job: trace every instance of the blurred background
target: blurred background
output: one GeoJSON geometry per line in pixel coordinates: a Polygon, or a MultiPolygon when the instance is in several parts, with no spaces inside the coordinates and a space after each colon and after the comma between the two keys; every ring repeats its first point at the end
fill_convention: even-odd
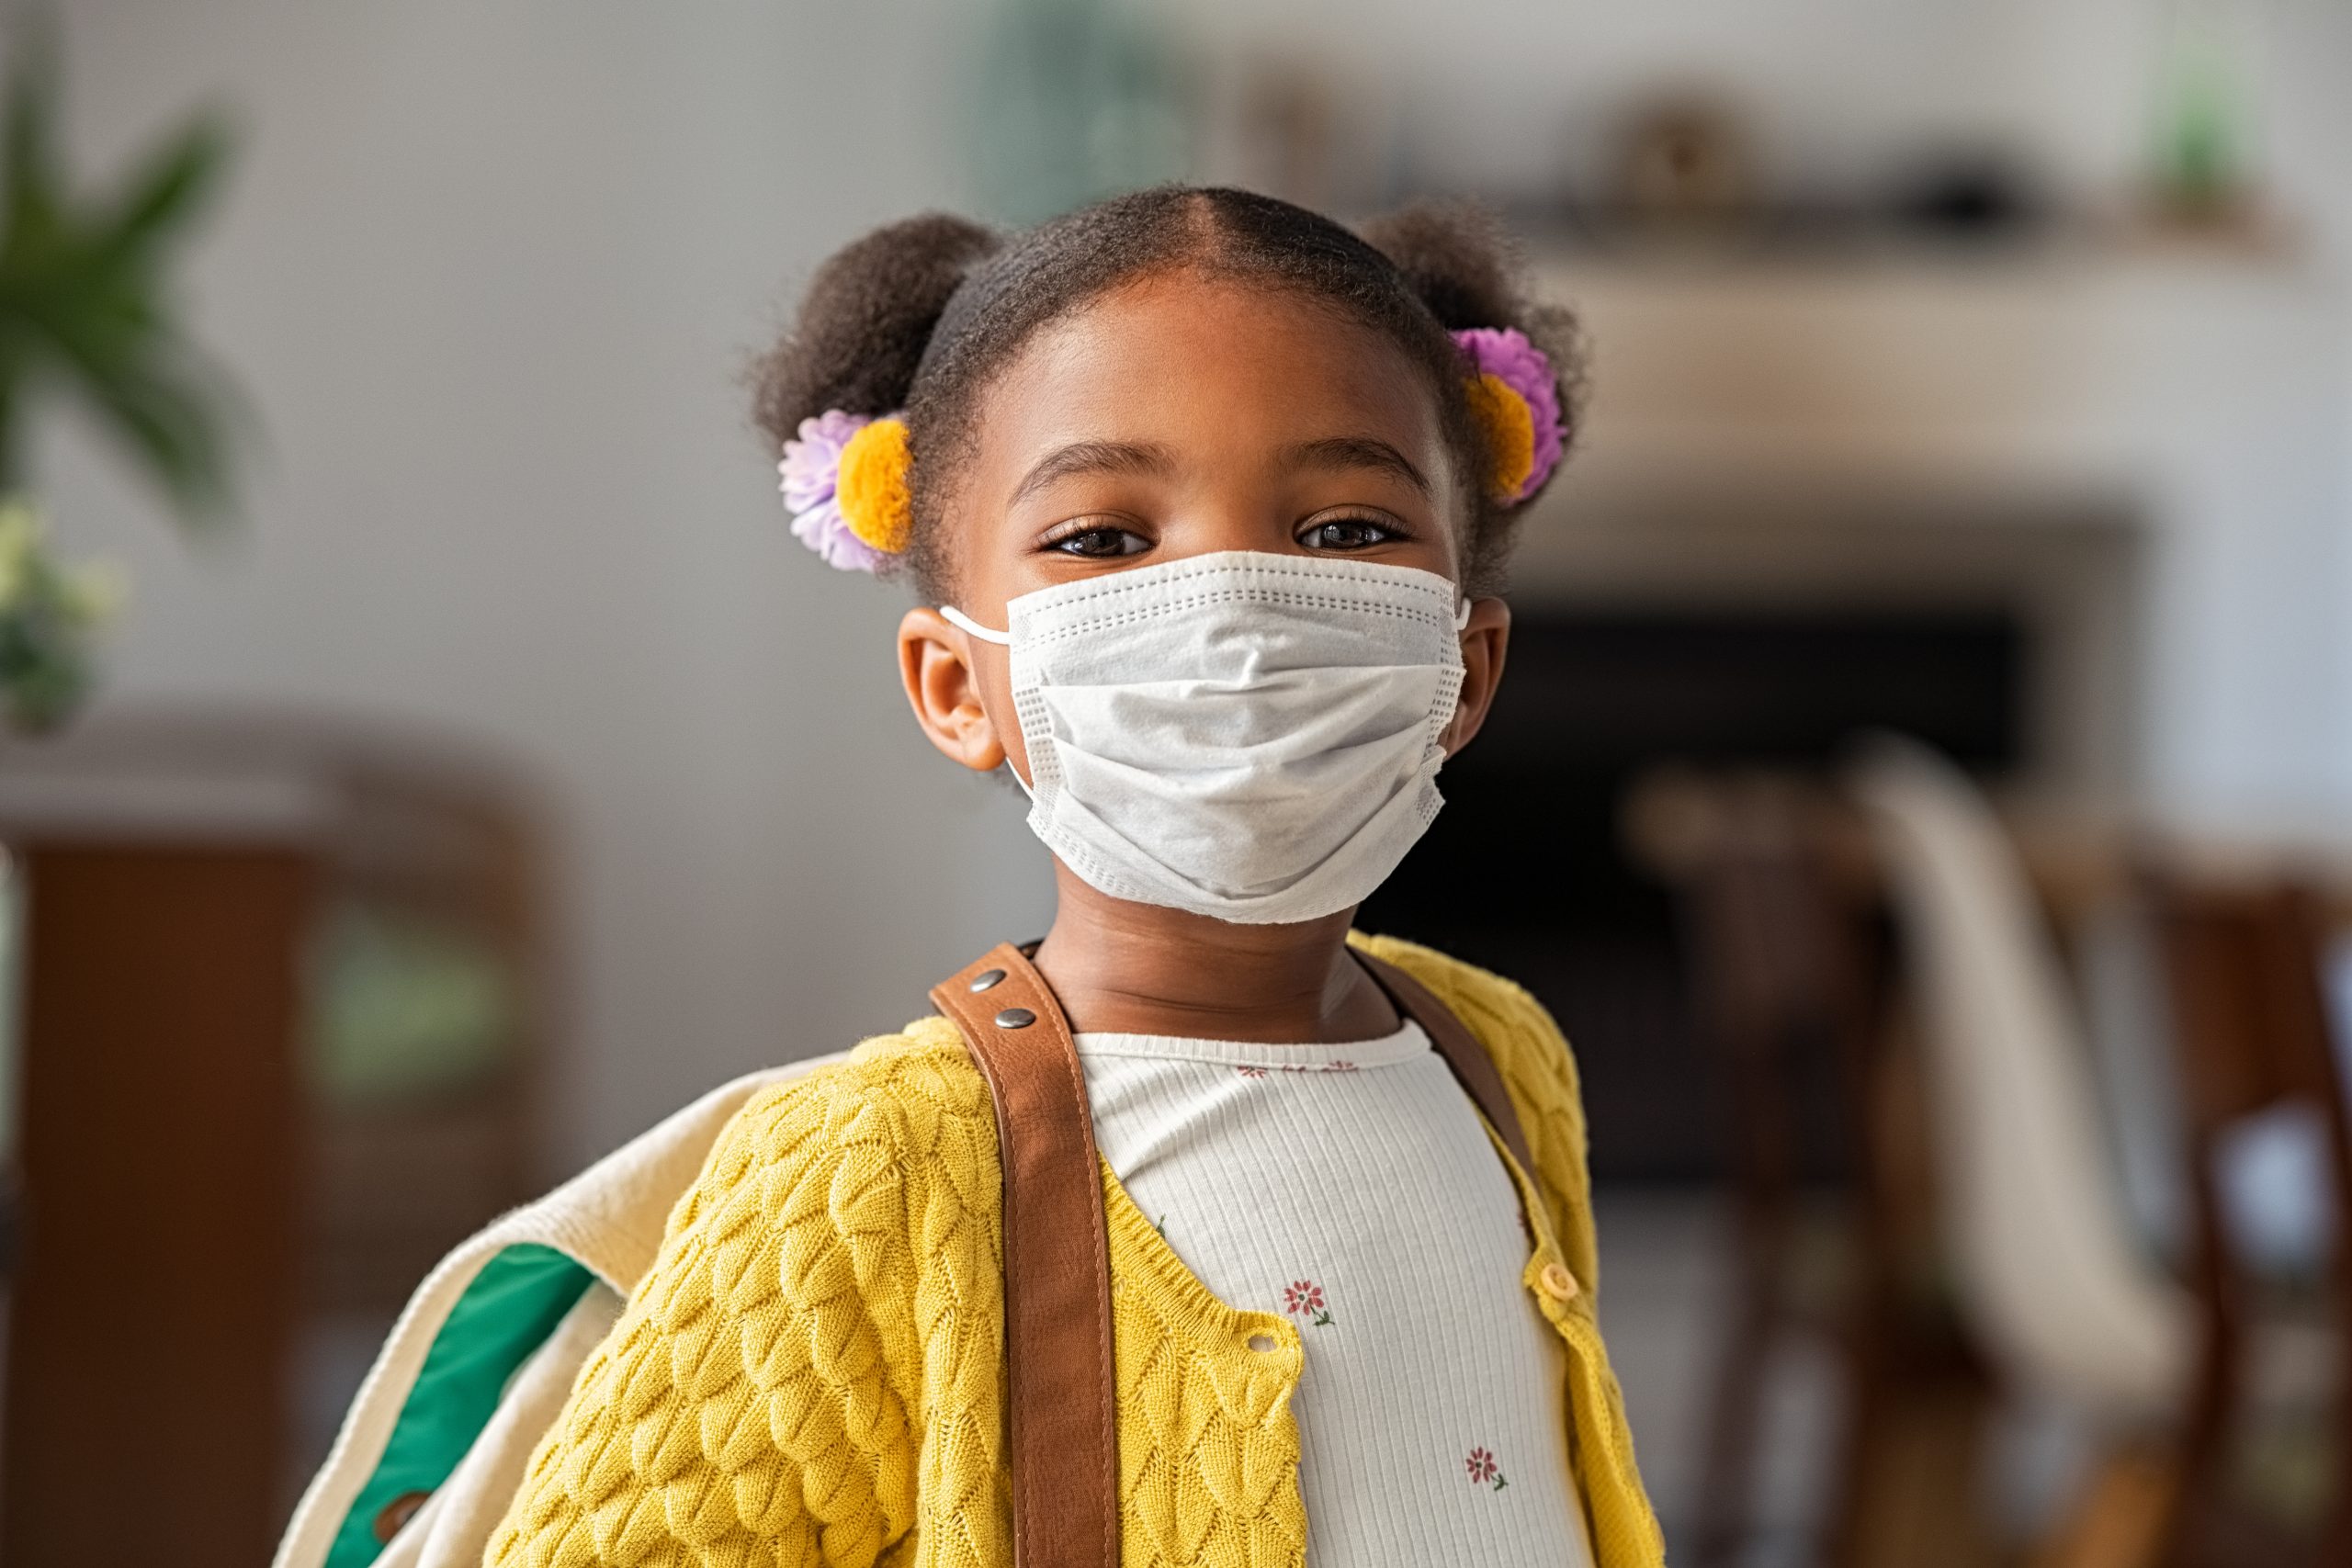
{"type": "Polygon", "coordinates": [[[0,1549],[9,1562],[107,1562],[71,1523],[134,1489],[146,1504],[122,1561],[256,1561],[410,1288],[449,1244],[719,1082],[917,1016],[927,984],[991,942],[1043,930],[1050,880],[1012,794],[955,776],[903,719],[889,646],[904,592],[828,571],[790,538],[741,380],[819,260],[872,224],[933,206],[1015,223],[1166,177],[1239,182],[1353,217],[1427,196],[1478,197],[1510,219],[1541,291],[1579,310],[1593,360],[1580,451],[1523,533],[1510,681],[1485,739],[1446,774],[1449,811],[1363,920],[1514,974],[1564,1021],[1586,1075],[1611,1347],[1676,1562],[1706,1564],[2349,1562],[2343,1229],[2352,1223],[2340,930],[2352,904],[2352,8],[2336,0],[872,0],[861,5],[68,0],[12,14],[0,299],[0,840],[9,846],[0,1220],[8,1302],[0,1549]]]}

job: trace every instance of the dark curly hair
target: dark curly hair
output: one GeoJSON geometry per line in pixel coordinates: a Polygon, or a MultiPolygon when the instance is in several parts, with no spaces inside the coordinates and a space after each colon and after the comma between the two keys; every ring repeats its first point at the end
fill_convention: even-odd
{"type": "Polygon", "coordinates": [[[953,573],[936,517],[953,474],[972,446],[975,413],[985,389],[1039,330],[1131,279],[1180,268],[1292,290],[1320,301],[1392,340],[1425,373],[1464,479],[1472,529],[1463,555],[1472,592],[1498,588],[1515,520],[1528,502],[1498,503],[1473,479],[1491,467],[1464,395],[1464,362],[1448,333],[1464,327],[1517,327],[1546,352],[1562,378],[1562,408],[1573,416],[1582,382],[1575,321],[1566,310],[1530,304],[1517,285],[1514,254],[1492,222],[1470,208],[1417,207],[1368,225],[1362,235],[1295,204],[1238,189],[1167,186],[1108,198],[1011,237],[949,215],[922,215],[880,228],[839,251],[815,273],[790,329],[756,367],[755,421],[780,447],[804,420],[833,408],[867,415],[904,410],[913,461],[914,533],[907,559],[925,597],[945,599],[953,573]]]}

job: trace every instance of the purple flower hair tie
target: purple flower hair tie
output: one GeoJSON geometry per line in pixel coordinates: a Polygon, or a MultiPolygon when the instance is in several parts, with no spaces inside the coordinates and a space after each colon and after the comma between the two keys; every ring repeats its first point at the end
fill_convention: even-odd
{"type": "Polygon", "coordinates": [[[1452,333],[1453,340],[1470,362],[1473,375],[1493,375],[1525,402],[1532,423],[1533,446],[1532,468],[1511,501],[1524,500],[1542,487],[1560,463],[1566,450],[1568,433],[1562,409],[1556,373],[1547,355],[1516,328],[1470,328],[1452,333]]]}
{"type": "Polygon", "coordinates": [[[868,416],[831,410],[799,423],[797,439],[786,440],[778,467],[784,505],[793,515],[791,532],[828,564],[837,569],[875,573],[892,558],[856,536],[842,513],[837,492],[842,453],[856,432],[875,422],[868,416]]]}

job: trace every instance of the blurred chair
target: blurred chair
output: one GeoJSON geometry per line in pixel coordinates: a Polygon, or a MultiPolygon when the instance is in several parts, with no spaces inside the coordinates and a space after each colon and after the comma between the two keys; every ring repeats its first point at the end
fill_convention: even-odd
{"type": "Polygon", "coordinates": [[[2027,1558],[2037,1568],[2245,1568],[2352,1561],[2352,1134],[2322,976],[2328,922],[2315,895],[2190,872],[2177,860],[2140,875],[2174,1012],[2195,1229],[2192,1289],[2174,1279],[2133,1229],[2115,1173],[2084,1019],[2052,922],[2134,890],[2097,824],[2026,853],[1966,775],[1923,747],[1888,740],[1869,750],[1839,794],[1788,779],[1668,776],[1645,785],[1628,817],[1641,856],[1677,886],[1702,1015],[1735,1087],[1736,1297],[1726,1328],[1691,1560],[1700,1568],[1734,1562],[1751,1541],[1747,1513],[1760,1438],[1758,1368],[1791,1334],[1826,1334],[1851,1389],[1820,1559],[1853,1568],[1981,1560],[1991,1551],[1974,1475],[1992,1398],[2066,1411],[2097,1445],[2080,1487],[2027,1558]],[[2335,1292],[2324,1319],[2267,1273],[2224,1168],[2245,1127],[2288,1112],[2316,1129],[2335,1292]],[[1805,1303],[1792,1283],[1805,1247],[1793,1095],[1809,1062],[1835,1068],[1851,1162],[1845,1235],[1854,1266],[1835,1297],[1805,1303]],[[2243,1501],[2229,1450],[2248,1424],[2287,1430],[2314,1410],[2333,1417],[2332,1441],[2307,1441],[2281,1466],[2307,1506],[2301,1533],[2243,1501]],[[1957,1354],[1937,1336],[1940,1257],[1965,1336],[1957,1354]],[[1969,1414],[1968,1346],[1988,1357],[2000,1386],[1978,1379],[1969,1414]],[[1940,1453],[1960,1474],[1923,1486],[1923,1464],[1940,1453]],[[1898,939],[1883,950],[1882,911],[1898,939]]]}
{"type": "Polygon", "coordinates": [[[2188,1383],[2196,1303],[2140,1249],[2109,1161],[2084,1027],[2054,942],[2012,843],[1977,787],[1941,757],[1910,742],[1878,743],[1849,777],[1878,841],[1917,998],[1926,1050],[1936,1166],[1962,1308],[1974,1333],[2000,1369],[2036,1398],[2069,1411],[2102,1436],[2103,1456],[2077,1508],[2043,1554],[2050,1562],[2141,1562],[2162,1529],[2166,1509],[2163,1466],[2149,1452],[2169,1429],[2188,1383]]]}
{"type": "Polygon", "coordinates": [[[1981,1403],[1982,1377],[1919,1285],[1924,1202],[1913,1159],[1917,1116],[1887,1029],[1884,928],[1868,844],[1850,809],[1818,782],[1785,774],[1657,773],[1629,798],[1626,825],[1637,856],[1674,887],[1702,1029],[1722,1063],[1730,1090],[1735,1272],[1708,1414],[1690,1555],[1693,1568],[1717,1568],[1744,1560],[1758,1540],[1757,1497],[1768,1374],[1781,1353],[1804,1337],[1827,1345],[1844,1387],[1844,1421],[1828,1470],[1817,1560],[1838,1568],[1980,1561],[1970,1541],[1968,1464],[1951,1464],[1952,1433],[1981,1403]],[[1832,1144],[1843,1202],[1822,1203],[1818,1172],[1804,1169],[1806,1145],[1832,1144]],[[1826,1100],[1833,1126],[1815,1126],[1826,1100]]]}
{"type": "Polygon", "coordinates": [[[2201,1321],[2195,1371],[2180,1430],[2169,1537],[2172,1563],[2352,1564],[2352,1149],[2344,1075],[2324,982],[2328,925],[2319,896],[2295,882],[2199,872],[2176,859],[2151,862],[2143,878],[2168,984],[2185,1121],[2192,1227],[2189,1271],[2201,1321]],[[2334,1300],[2317,1312],[2297,1313],[2236,1224],[2222,1168],[2233,1143],[2249,1126],[2284,1115],[2301,1118],[2320,1155],[2306,1174],[2323,1191],[2334,1300]],[[2232,1498],[2226,1460],[2247,1418],[2300,1407],[2326,1412],[2332,1442],[2316,1442],[2315,1527],[2301,1540],[2232,1498]]]}

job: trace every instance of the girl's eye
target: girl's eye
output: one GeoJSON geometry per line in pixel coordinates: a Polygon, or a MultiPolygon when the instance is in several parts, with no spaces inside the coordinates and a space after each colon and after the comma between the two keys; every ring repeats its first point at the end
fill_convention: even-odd
{"type": "Polygon", "coordinates": [[[1058,552],[1089,558],[1106,558],[1137,554],[1149,547],[1149,541],[1129,530],[1109,526],[1095,526],[1065,536],[1053,541],[1048,547],[1058,552]]]}
{"type": "Polygon", "coordinates": [[[1398,531],[1372,519],[1362,517],[1342,517],[1312,524],[1299,535],[1299,542],[1309,549],[1338,551],[1360,550],[1403,536],[1398,531]]]}

